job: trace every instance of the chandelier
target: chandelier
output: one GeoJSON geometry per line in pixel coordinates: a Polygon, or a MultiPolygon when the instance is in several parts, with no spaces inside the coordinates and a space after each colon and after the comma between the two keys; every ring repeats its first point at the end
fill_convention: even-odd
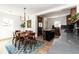
{"type": "Polygon", "coordinates": [[[24,23],[26,20],[26,8],[24,8],[24,23]]]}
{"type": "Polygon", "coordinates": [[[23,23],[21,25],[22,28],[25,28],[26,26],[26,8],[24,8],[24,12],[23,23]]]}

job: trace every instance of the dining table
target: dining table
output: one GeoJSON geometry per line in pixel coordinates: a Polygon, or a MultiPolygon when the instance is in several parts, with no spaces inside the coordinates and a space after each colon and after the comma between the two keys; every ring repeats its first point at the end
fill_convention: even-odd
{"type": "MultiPolygon", "coordinates": [[[[19,45],[18,43],[18,49],[20,49],[20,46],[23,45],[24,45],[24,49],[27,45],[29,45],[30,49],[35,41],[36,43],[35,37],[35,33],[33,32],[28,31],[26,32],[21,31],[16,33],[17,37],[15,39],[15,41],[18,41],[19,45]],[[17,38],[18,36],[18,39],[16,39],[17,38]]],[[[16,46],[17,42],[15,42],[15,44],[16,46]]]]}

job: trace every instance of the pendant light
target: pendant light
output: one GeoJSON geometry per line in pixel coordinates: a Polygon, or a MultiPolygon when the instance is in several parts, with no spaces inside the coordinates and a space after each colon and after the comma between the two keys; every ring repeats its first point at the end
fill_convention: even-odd
{"type": "Polygon", "coordinates": [[[26,21],[26,8],[24,8],[24,24],[26,21]]]}
{"type": "Polygon", "coordinates": [[[24,16],[23,23],[21,25],[22,28],[25,28],[26,26],[26,8],[24,8],[24,16]]]}

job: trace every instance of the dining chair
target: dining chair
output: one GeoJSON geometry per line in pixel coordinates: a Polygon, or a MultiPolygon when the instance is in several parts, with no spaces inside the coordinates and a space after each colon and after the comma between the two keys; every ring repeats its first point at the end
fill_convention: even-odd
{"type": "Polygon", "coordinates": [[[13,37],[12,42],[16,48],[16,44],[19,39],[19,36],[18,36],[20,32],[20,30],[16,30],[13,34],[13,37]]]}

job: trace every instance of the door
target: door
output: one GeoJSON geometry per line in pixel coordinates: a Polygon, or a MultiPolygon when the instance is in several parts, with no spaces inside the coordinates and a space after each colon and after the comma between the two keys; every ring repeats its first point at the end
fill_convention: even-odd
{"type": "Polygon", "coordinates": [[[44,33],[42,33],[43,29],[43,18],[38,16],[37,19],[38,20],[37,23],[38,23],[37,28],[38,32],[38,36],[40,36],[44,33]]]}

